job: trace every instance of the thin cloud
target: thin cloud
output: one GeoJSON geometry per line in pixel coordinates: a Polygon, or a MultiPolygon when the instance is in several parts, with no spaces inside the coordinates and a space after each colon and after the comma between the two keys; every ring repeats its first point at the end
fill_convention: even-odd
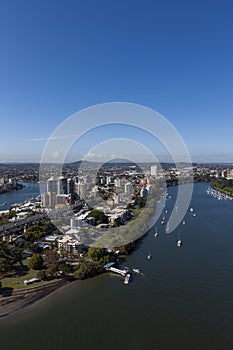
{"type": "Polygon", "coordinates": [[[41,137],[35,137],[30,139],[24,140],[27,142],[38,142],[49,141],[63,139],[76,137],[78,135],[60,135],[62,136],[57,136],[41,137]]]}

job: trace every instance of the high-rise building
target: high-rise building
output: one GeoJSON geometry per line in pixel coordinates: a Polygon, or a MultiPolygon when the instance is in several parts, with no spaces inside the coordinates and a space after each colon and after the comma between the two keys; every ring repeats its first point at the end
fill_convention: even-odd
{"type": "Polygon", "coordinates": [[[84,199],[86,194],[87,188],[87,184],[83,183],[78,182],[80,183],[75,184],[74,190],[77,195],[80,195],[78,196],[82,199],[84,199]]]}
{"type": "Polygon", "coordinates": [[[151,168],[151,175],[153,176],[157,176],[157,165],[152,165],[151,168]]]}
{"type": "Polygon", "coordinates": [[[57,181],[56,179],[52,177],[53,178],[48,179],[47,182],[47,192],[51,192],[57,194],[57,181]]]}
{"type": "Polygon", "coordinates": [[[58,178],[57,185],[57,194],[67,194],[67,178],[63,176],[62,176],[58,178]]]}
{"type": "Polygon", "coordinates": [[[49,196],[47,191],[45,194],[44,192],[41,196],[42,206],[46,208],[50,207],[49,206],[49,196]]]}
{"type": "Polygon", "coordinates": [[[74,180],[72,178],[68,178],[67,181],[67,194],[73,194],[74,192],[74,180]]]}
{"type": "Polygon", "coordinates": [[[121,187],[122,185],[122,180],[120,178],[116,178],[114,181],[114,185],[117,187],[121,187]]]}
{"type": "Polygon", "coordinates": [[[125,184],[124,189],[125,193],[129,194],[133,194],[133,185],[129,182],[125,184]]]}
{"type": "Polygon", "coordinates": [[[107,176],[106,182],[109,186],[109,184],[113,184],[114,182],[114,177],[110,176],[107,176]]]}
{"type": "Polygon", "coordinates": [[[54,209],[56,204],[56,194],[52,192],[48,192],[49,200],[49,208],[54,209]]]}

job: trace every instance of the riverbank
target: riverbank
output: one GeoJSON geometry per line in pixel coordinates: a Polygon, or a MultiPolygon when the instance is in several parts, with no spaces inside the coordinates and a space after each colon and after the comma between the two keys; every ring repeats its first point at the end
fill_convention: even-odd
{"type": "Polygon", "coordinates": [[[19,310],[45,297],[59,288],[69,283],[74,280],[72,277],[67,276],[67,277],[38,286],[32,287],[22,290],[16,290],[4,295],[0,296],[0,318],[6,317],[19,310]]]}
{"type": "Polygon", "coordinates": [[[22,189],[24,186],[24,185],[17,183],[16,184],[12,186],[10,183],[11,186],[7,186],[6,184],[3,188],[0,188],[0,195],[6,193],[8,193],[22,189]]]}
{"type": "Polygon", "coordinates": [[[232,198],[233,198],[233,180],[231,180],[221,179],[211,184],[211,187],[215,190],[216,190],[232,198]]]}
{"type": "MultiPolygon", "coordinates": [[[[37,287],[29,288],[20,291],[18,290],[12,291],[12,295],[0,297],[0,317],[3,317],[13,313],[18,310],[28,305],[33,303],[38,300],[45,297],[52,292],[64,285],[59,283],[60,281],[57,283],[52,284],[52,282],[37,287]]],[[[143,237],[147,235],[150,226],[149,221],[150,216],[153,212],[152,208],[155,208],[154,198],[153,198],[150,206],[140,209],[145,216],[141,215],[140,220],[135,220],[137,227],[139,222],[141,227],[143,224],[143,229],[144,233],[138,237],[138,229],[131,229],[135,227],[132,224],[123,226],[123,228],[132,230],[126,233],[131,234],[132,241],[127,244],[121,245],[117,247],[118,254],[123,255],[127,255],[131,254],[134,250],[136,245],[143,237]]],[[[79,278],[81,279],[93,277],[99,274],[99,271],[92,274],[86,274],[84,278],[79,278]]]]}

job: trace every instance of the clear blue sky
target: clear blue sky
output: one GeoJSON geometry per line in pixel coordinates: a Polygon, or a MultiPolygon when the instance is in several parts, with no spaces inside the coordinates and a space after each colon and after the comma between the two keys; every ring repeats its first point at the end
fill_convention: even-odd
{"type": "MultiPolygon", "coordinates": [[[[169,120],[181,134],[189,149],[194,161],[220,161],[233,162],[233,23],[232,19],[233,5],[232,0],[158,1],[105,1],[39,0],[6,1],[0,0],[0,115],[1,121],[0,162],[11,161],[39,161],[46,140],[34,141],[38,138],[46,139],[63,120],[80,109],[104,102],[121,101],[136,103],[155,109],[169,120]]],[[[87,140],[80,144],[80,154],[87,152],[90,147],[87,140]]],[[[92,143],[96,136],[93,132],[92,143]]]]}

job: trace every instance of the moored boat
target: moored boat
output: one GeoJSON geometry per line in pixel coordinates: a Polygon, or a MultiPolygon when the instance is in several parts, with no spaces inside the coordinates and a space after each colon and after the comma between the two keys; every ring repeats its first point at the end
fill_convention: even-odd
{"type": "Polygon", "coordinates": [[[161,223],[162,225],[165,224],[165,216],[163,212],[163,215],[161,223]]]}
{"type": "Polygon", "coordinates": [[[124,284],[128,284],[130,279],[130,275],[131,274],[127,273],[124,279],[124,284]]]}
{"type": "Polygon", "coordinates": [[[180,238],[177,242],[177,247],[181,247],[182,243],[182,242],[180,238]]]}

